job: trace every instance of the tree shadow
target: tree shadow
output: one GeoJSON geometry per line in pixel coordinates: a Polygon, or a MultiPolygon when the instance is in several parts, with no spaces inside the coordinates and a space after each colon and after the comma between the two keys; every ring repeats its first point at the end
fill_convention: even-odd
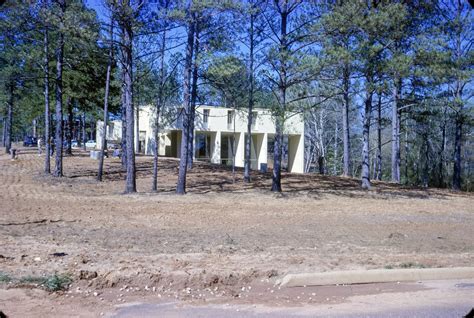
{"type": "MultiPolygon", "coordinates": [[[[243,178],[243,168],[235,168],[235,175],[232,174],[232,167],[198,161],[193,163],[193,168],[188,171],[187,182],[187,192],[195,194],[222,193],[241,193],[258,192],[264,194],[271,194],[279,198],[305,197],[315,199],[320,199],[325,195],[333,195],[351,198],[369,198],[385,200],[392,198],[413,198],[417,199],[442,198],[459,194],[443,189],[408,187],[381,181],[374,181],[371,191],[361,189],[359,179],[353,178],[312,174],[295,174],[282,172],[282,183],[283,193],[277,194],[270,192],[272,176],[271,172],[251,171],[251,183],[244,183],[243,178]]],[[[177,179],[179,159],[174,158],[160,157],[158,162],[159,180],[159,192],[174,192],[177,179]]],[[[108,159],[105,163],[103,180],[110,182],[124,181],[127,172],[122,168],[120,159],[108,159]]],[[[137,179],[151,178],[153,171],[153,162],[151,156],[139,156],[136,162],[136,173],[137,179]]],[[[97,169],[85,169],[79,167],[66,173],[65,177],[72,179],[89,178],[97,176],[97,169]]]]}

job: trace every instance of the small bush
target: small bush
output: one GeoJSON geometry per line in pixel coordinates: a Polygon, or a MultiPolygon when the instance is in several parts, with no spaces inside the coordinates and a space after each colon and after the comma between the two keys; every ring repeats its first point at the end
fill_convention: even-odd
{"type": "Polygon", "coordinates": [[[18,283],[27,284],[34,284],[39,286],[50,292],[58,291],[62,290],[66,290],[72,282],[72,280],[69,275],[65,274],[61,275],[56,274],[44,277],[34,276],[27,276],[20,279],[18,283]]]}
{"type": "Polygon", "coordinates": [[[57,291],[64,290],[68,289],[68,287],[72,282],[72,280],[69,275],[66,274],[62,275],[58,275],[56,274],[54,275],[46,278],[46,279],[43,283],[44,288],[49,291],[57,291]]]}
{"type": "Polygon", "coordinates": [[[6,273],[2,272],[0,272],[0,283],[6,283],[11,282],[12,278],[6,273]]]}

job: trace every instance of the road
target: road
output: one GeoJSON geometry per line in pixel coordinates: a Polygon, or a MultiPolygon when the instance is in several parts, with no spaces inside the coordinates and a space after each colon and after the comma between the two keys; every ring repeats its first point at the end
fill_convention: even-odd
{"type": "MultiPolygon", "coordinates": [[[[422,282],[405,284],[383,285],[388,292],[381,291],[380,284],[369,284],[361,286],[342,286],[339,291],[335,288],[326,289],[322,291],[328,299],[339,299],[334,303],[322,303],[299,305],[291,304],[284,306],[269,306],[257,298],[254,304],[238,304],[234,303],[220,304],[208,304],[197,306],[179,302],[153,303],[135,303],[123,305],[106,316],[116,318],[147,317],[182,318],[192,317],[197,318],[226,317],[232,318],[253,317],[257,318],[310,317],[326,317],[337,318],[348,317],[352,318],[393,317],[417,317],[430,318],[463,317],[474,307],[474,280],[458,280],[456,281],[440,281],[422,282]],[[341,298],[345,292],[344,288],[360,290],[358,295],[341,298]]],[[[286,292],[294,295],[294,289],[289,288],[286,292]]]]}

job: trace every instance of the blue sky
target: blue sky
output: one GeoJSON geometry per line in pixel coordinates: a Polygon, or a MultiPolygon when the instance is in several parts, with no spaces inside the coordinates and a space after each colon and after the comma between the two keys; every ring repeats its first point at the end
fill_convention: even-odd
{"type": "Polygon", "coordinates": [[[105,7],[104,1],[102,0],[85,0],[85,4],[90,8],[94,9],[97,13],[98,16],[101,21],[105,21],[107,18],[107,10],[105,7]]]}

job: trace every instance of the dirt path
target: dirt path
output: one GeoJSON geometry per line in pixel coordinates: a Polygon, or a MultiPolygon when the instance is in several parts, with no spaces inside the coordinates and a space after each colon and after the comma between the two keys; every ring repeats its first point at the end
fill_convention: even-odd
{"type": "Polygon", "coordinates": [[[86,153],[79,152],[64,161],[65,178],[58,180],[42,175],[43,157],[38,157],[33,150],[21,149],[18,160],[12,162],[5,154],[0,155],[0,240],[1,244],[0,271],[12,277],[38,276],[67,273],[74,278],[73,286],[93,291],[105,288],[121,288],[125,285],[143,289],[147,286],[176,297],[186,296],[185,288],[216,288],[234,295],[245,284],[266,279],[270,282],[288,272],[319,271],[368,268],[403,267],[470,266],[474,259],[474,197],[469,194],[456,194],[448,191],[407,189],[380,182],[370,192],[358,190],[358,180],[305,175],[284,175],[283,188],[287,191],[282,195],[275,195],[267,191],[270,185],[269,175],[255,174],[251,184],[243,185],[240,174],[233,185],[230,170],[199,163],[189,174],[188,196],[175,196],[173,192],[177,177],[177,160],[165,159],[160,160],[159,195],[147,192],[151,183],[151,157],[139,157],[137,161],[139,194],[122,196],[124,184],[119,161],[106,160],[106,181],[98,184],[94,179],[97,162],[87,157],[86,153]],[[68,255],[53,256],[54,252],[68,255]]]}

